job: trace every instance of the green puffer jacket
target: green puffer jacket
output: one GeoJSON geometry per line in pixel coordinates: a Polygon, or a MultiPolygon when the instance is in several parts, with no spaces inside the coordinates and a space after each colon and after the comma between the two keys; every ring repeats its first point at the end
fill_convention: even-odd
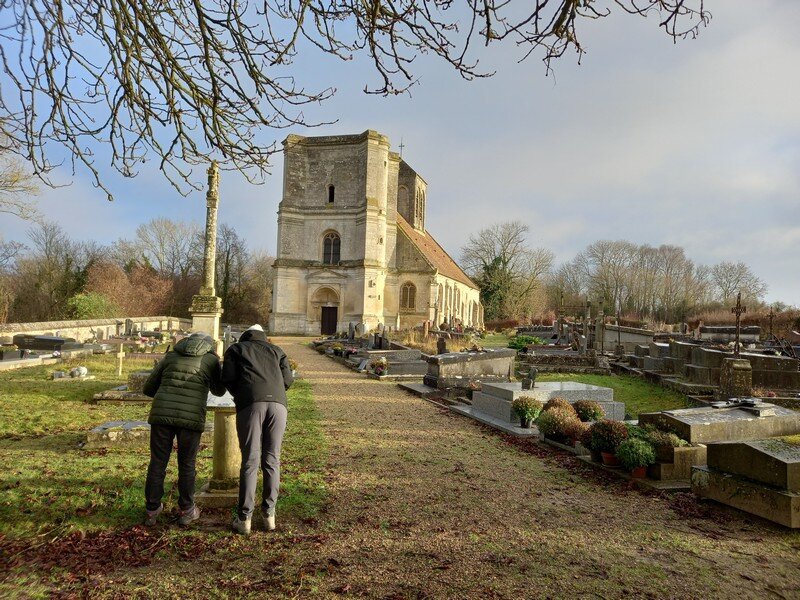
{"type": "Polygon", "coordinates": [[[143,394],[154,398],[147,423],[173,426],[202,432],[205,424],[207,399],[209,390],[216,396],[225,394],[225,388],[221,381],[221,370],[218,356],[213,352],[214,347],[210,339],[199,336],[190,336],[177,343],[173,351],[169,352],[158,364],[143,386],[143,394]]]}

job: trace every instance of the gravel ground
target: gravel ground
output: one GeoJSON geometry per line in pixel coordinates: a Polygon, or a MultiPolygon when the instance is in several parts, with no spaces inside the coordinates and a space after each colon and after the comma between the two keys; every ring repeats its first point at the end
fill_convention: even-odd
{"type": "MultiPolygon", "coordinates": [[[[368,380],[309,348],[304,338],[276,338],[312,385],[330,451],[327,468],[328,504],[317,519],[304,522],[279,521],[279,530],[270,534],[259,532],[246,539],[225,537],[219,548],[180,560],[166,559],[145,568],[118,570],[96,585],[96,595],[112,597],[280,597],[469,598],[800,598],[800,534],[716,504],[697,503],[689,493],[670,496],[644,494],[566,455],[531,442],[514,441],[401,390],[394,384],[368,380]]],[[[223,532],[226,518],[220,517],[219,530],[223,532]]]]}
{"type": "Polygon", "coordinates": [[[646,495],[594,474],[570,457],[549,452],[532,443],[515,444],[478,425],[400,390],[396,385],[368,380],[305,346],[300,339],[286,338],[275,341],[301,363],[302,372],[312,383],[331,450],[329,468],[330,506],[320,526],[329,535],[319,549],[335,565],[320,583],[319,593],[345,592],[383,597],[704,597],[798,597],[800,593],[800,535],[716,504],[699,504],[687,494],[676,497],[646,495]]]}

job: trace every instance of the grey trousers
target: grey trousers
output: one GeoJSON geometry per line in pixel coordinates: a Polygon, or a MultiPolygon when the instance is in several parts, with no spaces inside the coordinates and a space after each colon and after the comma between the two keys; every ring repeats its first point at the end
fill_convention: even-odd
{"type": "Polygon", "coordinates": [[[239,489],[238,516],[243,520],[250,519],[253,515],[259,467],[263,470],[264,477],[261,510],[267,514],[274,514],[278,495],[280,476],[280,452],[287,421],[287,408],[278,402],[257,402],[236,412],[236,424],[240,450],[242,455],[239,489]]]}

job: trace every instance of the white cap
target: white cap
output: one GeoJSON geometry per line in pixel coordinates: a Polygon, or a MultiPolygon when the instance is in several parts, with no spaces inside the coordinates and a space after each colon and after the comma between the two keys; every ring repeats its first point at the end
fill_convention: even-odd
{"type": "Polygon", "coordinates": [[[262,332],[264,331],[262,326],[259,324],[254,324],[247,329],[247,331],[258,331],[262,332]]]}

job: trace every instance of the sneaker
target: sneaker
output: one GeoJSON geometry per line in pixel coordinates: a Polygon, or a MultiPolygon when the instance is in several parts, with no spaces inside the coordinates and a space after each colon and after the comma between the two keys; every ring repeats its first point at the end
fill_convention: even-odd
{"type": "Polygon", "coordinates": [[[148,510],[146,512],[146,517],[144,523],[144,525],[148,527],[152,527],[156,525],[159,516],[162,512],[164,508],[163,502],[158,509],[152,511],[148,510]]]}
{"type": "Polygon", "coordinates": [[[190,525],[194,521],[199,520],[201,512],[199,508],[195,505],[193,508],[186,511],[181,512],[178,520],[178,524],[183,527],[190,525]]]}
{"type": "Polygon", "coordinates": [[[272,531],[276,529],[275,513],[270,514],[266,512],[262,512],[262,516],[263,526],[266,531],[272,531]]]}
{"type": "Polygon", "coordinates": [[[234,532],[244,535],[249,535],[251,531],[251,520],[242,520],[236,515],[233,520],[231,527],[234,532]]]}

